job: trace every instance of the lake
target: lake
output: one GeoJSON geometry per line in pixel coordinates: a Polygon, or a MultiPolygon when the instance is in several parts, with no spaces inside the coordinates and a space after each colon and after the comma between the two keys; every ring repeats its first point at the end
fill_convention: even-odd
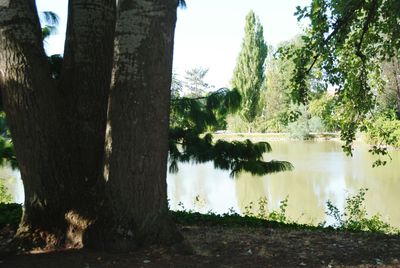
{"type": "Polygon", "coordinates": [[[239,213],[243,213],[251,201],[256,204],[261,197],[265,197],[268,201],[268,210],[278,209],[281,201],[288,197],[287,217],[301,223],[312,223],[316,224],[325,220],[330,224],[333,220],[326,216],[326,201],[330,200],[339,210],[344,208],[346,196],[357,194],[360,188],[368,188],[365,204],[369,215],[379,214],[393,226],[400,227],[400,211],[398,206],[400,191],[400,151],[389,151],[393,160],[383,167],[371,168],[375,157],[368,153],[368,146],[361,143],[355,144],[354,157],[348,157],[343,153],[340,142],[336,141],[270,141],[273,152],[264,155],[265,160],[285,160],[291,162],[296,168],[292,171],[272,174],[260,177],[244,173],[233,179],[229,177],[229,172],[214,169],[212,163],[198,165],[180,164],[178,173],[168,175],[168,193],[171,208],[175,210],[182,207],[202,212],[213,211],[219,213],[224,213],[232,209],[239,213]]]}
{"type": "MultiPolygon", "coordinates": [[[[330,223],[331,219],[325,215],[326,207],[326,201],[330,200],[338,209],[343,209],[346,196],[357,193],[360,188],[368,188],[365,204],[369,215],[380,214],[382,218],[395,227],[400,227],[400,210],[398,206],[400,190],[400,151],[389,151],[393,160],[383,167],[371,168],[375,157],[368,153],[368,146],[361,143],[356,143],[353,157],[347,157],[342,151],[340,142],[336,141],[270,141],[273,151],[265,155],[265,160],[285,160],[291,162],[296,168],[292,171],[284,172],[262,176],[252,176],[247,173],[242,173],[236,178],[231,178],[228,171],[215,170],[212,163],[198,164],[180,164],[178,174],[168,174],[168,195],[171,208],[175,210],[183,208],[203,212],[212,211],[218,213],[227,213],[230,209],[242,214],[251,202],[257,203],[262,196],[268,200],[268,210],[278,209],[280,202],[288,196],[287,217],[300,223],[312,223],[316,224],[325,220],[330,223]]],[[[17,171],[13,171],[8,168],[3,168],[0,172],[0,178],[4,179],[16,202],[23,203],[23,188],[17,171]]]]}

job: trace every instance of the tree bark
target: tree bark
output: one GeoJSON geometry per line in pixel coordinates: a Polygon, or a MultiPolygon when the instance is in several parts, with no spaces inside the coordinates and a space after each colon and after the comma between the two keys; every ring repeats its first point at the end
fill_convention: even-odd
{"type": "Polygon", "coordinates": [[[63,120],[68,127],[69,142],[66,149],[75,163],[70,170],[73,174],[69,181],[69,197],[67,212],[67,219],[69,223],[67,234],[68,244],[81,244],[83,230],[95,219],[97,204],[104,190],[104,180],[102,180],[102,168],[104,160],[104,147],[108,97],[111,79],[116,9],[114,0],[70,0],[69,4],[67,29],[63,65],[59,87],[62,95],[63,105],[63,120]]]}
{"type": "Polygon", "coordinates": [[[106,184],[105,198],[98,220],[87,232],[85,246],[110,250],[128,250],[144,244],[157,243],[174,243],[182,239],[169,217],[168,210],[166,176],[168,144],[169,112],[173,46],[177,0],[120,0],[118,3],[112,84],[109,103],[106,137],[106,153],[104,173],[106,184]]]}
{"type": "Polygon", "coordinates": [[[57,100],[59,99],[52,80],[43,48],[40,27],[34,0],[11,0],[1,2],[0,9],[0,85],[4,106],[12,135],[25,192],[24,213],[16,237],[16,244],[25,248],[40,247],[54,247],[63,243],[66,223],[64,218],[65,198],[65,182],[69,174],[68,161],[62,157],[63,128],[58,119],[57,100]]]}
{"type": "Polygon", "coordinates": [[[35,247],[59,247],[69,243],[81,242],[80,238],[86,227],[97,218],[86,234],[86,242],[89,247],[108,249],[127,249],[148,243],[173,243],[182,239],[169,217],[167,199],[166,170],[167,166],[169,111],[173,45],[177,0],[119,0],[118,5],[118,20],[114,41],[115,19],[115,0],[71,0],[69,6],[69,16],[64,59],[61,77],[58,81],[52,78],[42,44],[41,31],[34,0],[2,0],[0,4],[0,87],[15,147],[25,191],[24,215],[19,228],[16,241],[28,249],[35,247]],[[108,97],[112,72],[111,93],[108,97]]]}
{"type": "Polygon", "coordinates": [[[104,154],[104,146],[108,96],[110,88],[113,52],[113,46],[115,26],[115,0],[69,0],[69,7],[65,49],[60,87],[66,109],[65,118],[70,130],[71,142],[70,147],[71,153],[77,160],[76,176],[73,180],[74,189],[74,196],[78,192],[85,194],[90,193],[101,177],[104,154]]]}
{"type": "Polygon", "coordinates": [[[51,77],[43,47],[40,26],[34,0],[12,0],[0,6],[0,29],[1,33],[0,56],[1,85],[5,108],[10,126],[25,190],[25,212],[16,239],[16,245],[28,248],[43,247],[81,246],[83,231],[94,218],[96,213],[95,206],[104,184],[101,179],[104,154],[104,142],[108,96],[111,77],[115,23],[115,1],[111,0],[91,1],[71,0],[69,4],[69,15],[64,62],[60,80],[55,80],[51,77]]]}

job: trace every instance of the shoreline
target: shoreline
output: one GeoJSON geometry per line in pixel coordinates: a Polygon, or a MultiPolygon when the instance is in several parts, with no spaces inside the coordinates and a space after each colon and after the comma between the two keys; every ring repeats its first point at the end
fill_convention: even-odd
{"type": "MultiPolygon", "coordinates": [[[[224,132],[216,132],[212,134],[215,139],[234,140],[243,140],[248,139],[254,141],[270,140],[273,141],[301,141],[301,139],[290,138],[289,133],[285,132],[253,133],[246,133],[224,132]]],[[[310,133],[309,139],[303,139],[306,141],[327,141],[331,140],[336,141],[340,141],[340,132],[323,132],[321,133],[310,133]]]]}

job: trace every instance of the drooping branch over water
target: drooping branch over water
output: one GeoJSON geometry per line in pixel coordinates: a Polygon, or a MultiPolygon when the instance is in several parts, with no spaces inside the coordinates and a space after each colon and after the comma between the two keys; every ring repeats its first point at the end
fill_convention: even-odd
{"type": "Polygon", "coordinates": [[[229,113],[235,112],[240,106],[241,96],[237,90],[230,90],[226,88],[222,88],[203,97],[191,98],[182,97],[173,99],[171,107],[170,142],[169,152],[170,162],[169,172],[178,172],[178,162],[184,162],[203,163],[212,161],[215,168],[229,170],[232,177],[236,176],[239,172],[244,171],[252,173],[254,175],[264,175],[269,173],[292,170],[293,166],[289,162],[273,160],[268,162],[263,160],[263,155],[271,151],[272,149],[269,143],[265,142],[252,143],[249,139],[243,142],[237,141],[230,142],[222,140],[214,141],[211,133],[205,132],[215,130],[221,120],[229,113]]]}

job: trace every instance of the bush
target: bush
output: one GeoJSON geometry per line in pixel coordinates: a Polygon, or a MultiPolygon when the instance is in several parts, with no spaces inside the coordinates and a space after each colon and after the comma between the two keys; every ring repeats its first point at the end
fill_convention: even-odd
{"type": "Polygon", "coordinates": [[[293,122],[288,124],[287,130],[289,133],[290,138],[302,140],[305,140],[310,138],[310,129],[308,120],[302,116],[301,118],[297,119],[297,121],[293,122]]]}
{"type": "Polygon", "coordinates": [[[385,233],[397,233],[400,231],[390,226],[388,223],[387,223],[382,220],[379,214],[374,215],[369,219],[364,202],[365,202],[365,196],[368,189],[362,187],[357,194],[353,196],[346,198],[346,203],[345,208],[342,214],[337,207],[333,205],[331,201],[327,201],[327,206],[328,210],[326,214],[333,217],[335,221],[334,227],[345,230],[356,231],[367,231],[385,233]]]}
{"type": "Polygon", "coordinates": [[[317,132],[315,133],[325,132],[326,130],[326,129],[323,122],[321,118],[317,116],[313,116],[315,117],[311,117],[311,119],[309,121],[309,128],[311,132],[317,132]]]}
{"type": "Polygon", "coordinates": [[[367,123],[365,131],[366,133],[366,141],[371,144],[380,144],[382,143],[386,145],[393,146],[400,149],[400,120],[398,120],[390,113],[384,113],[374,118],[374,120],[367,123]]]}

